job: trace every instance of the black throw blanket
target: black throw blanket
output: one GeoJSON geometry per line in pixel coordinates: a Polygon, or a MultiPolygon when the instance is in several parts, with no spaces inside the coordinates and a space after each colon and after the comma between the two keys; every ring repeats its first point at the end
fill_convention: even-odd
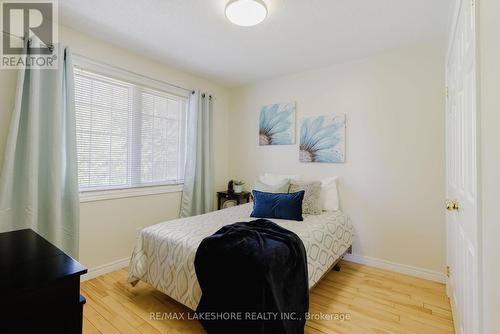
{"type": "Polygon", "coordinates": [[[225,226],[211,236],[204,239],[198,248],[195,259],[195,269],[202,292],[202,296],[196,314],[209,334],[223,334],[227,333],[244,334],[304,334],[305,317],[309,304],[307,261],[304,245],[296,234],[268,220],[260,219],[250,222],[243,222],[225,226]]]}

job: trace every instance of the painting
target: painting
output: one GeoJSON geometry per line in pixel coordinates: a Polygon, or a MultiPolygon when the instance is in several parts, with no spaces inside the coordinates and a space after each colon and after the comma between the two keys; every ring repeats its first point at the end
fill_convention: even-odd
{"type": "Polygon", "coordinates": [[[345,113],[337,115],[309,117],[302,119],[300,130],[300,149],[299,158],[300,162],[312,162],[335,163],[340,163],[345,162],[345,147],[346,117],[345,113]]]}
{"type": "Polygon", "coordinates": [[[275,145],[291,145],[295,144],[295,125],[296,103],[285,103],[283,104],[274,104],[262,107],[260,112],[259,127],[259,142],[260,146],[275,145]]]}

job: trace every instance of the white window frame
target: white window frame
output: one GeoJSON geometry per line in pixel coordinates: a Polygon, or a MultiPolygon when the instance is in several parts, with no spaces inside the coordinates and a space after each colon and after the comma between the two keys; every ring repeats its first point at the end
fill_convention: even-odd
{"type": "MultiPolygon", "coordinates": [[[[162,94],[185,98],[188,100],[191,94],[191,90],[186,89],[179,87],[154,79],[110,65],[95,61],[80,55],[73,55],[73,66],[115,79],[120,80],[157,91],[161,92],[162,94]]],[[[183,184],[164,185],[148,185],[136,187],[130,187],[113,189],[93,190],[80,191],[80,202],[84,203],[105,200],[133,197],[155,195],[169,193],[175,193],[182,192],[183,184]]],[[[184,149],[184,155],[187,150],[184,149]]]]}
{"type": "Polygon", "coordinates": [[[177,193],[182,192],[183,188],[183,184],[179,184],[175,185],[151,186],[143,187],[127,188],[119,189],[101,190],[80,192],[80,202],[82,203],[99,201],[124,198],[146,196],[163,194],[170,193],[177,193]]]}

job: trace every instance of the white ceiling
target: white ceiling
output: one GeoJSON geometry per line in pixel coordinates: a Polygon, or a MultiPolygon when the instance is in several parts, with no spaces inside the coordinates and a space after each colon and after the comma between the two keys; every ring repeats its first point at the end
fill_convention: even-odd
{"type": "Polygon", "coordinates": [[[264,0],[269,6],[269,17],[256,27],[239,27],[232,24],[225,18],[224,9],[227,0],[60,0],[60,18],[63,24],[109,42],[135,51],[170,65],[228,85],[239,85],[368,56],[388,50],[406,47],[430,41],[445,41],[450,0],[264,0]]]}

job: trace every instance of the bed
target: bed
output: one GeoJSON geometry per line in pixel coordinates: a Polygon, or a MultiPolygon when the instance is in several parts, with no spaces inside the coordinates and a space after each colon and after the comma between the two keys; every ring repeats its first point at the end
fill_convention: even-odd
{"type": "MultiPolygon", "coordinates": [[[[194,262],[197,249],[203,239],[219,230],[222,226],[234,223],[255,220],[249,216],[253,207],[250,203],[197,216],[169,221],[145,228],[138,235],[129,268],[128,282],[135,284],[139,281],[145,282],[191,309],[195,310],[201,298],[201,290],[196,277],[194,262]]],[[[352,225],[348,217],[340,211],[325,211],[319,215],[305,215],[302,222],[277,219],[270,220],[298,235],[304,244],[307,255],[309,288],[313,287],[332,267],[348,249],[352,245],[353,230],[352,225]]]]}

